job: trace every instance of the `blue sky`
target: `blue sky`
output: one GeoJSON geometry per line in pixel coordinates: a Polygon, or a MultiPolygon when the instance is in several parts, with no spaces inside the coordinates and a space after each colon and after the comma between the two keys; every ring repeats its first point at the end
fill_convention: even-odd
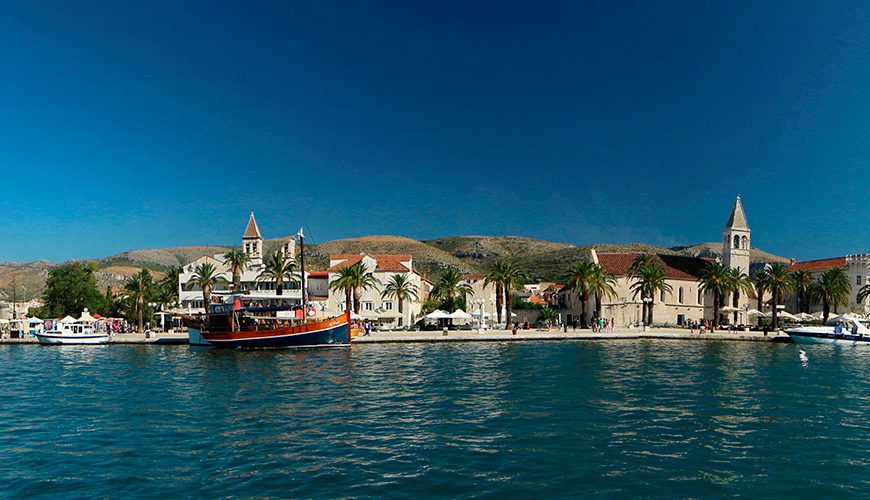
{"type": "Polygon", "coordinates": [[[666,246],[718,240],[736,194],[741,193],[757,247],[789,257],[809,259],[870,250],[870,150],[870,15],[867,4],[831,2],[224,2],[24,1],[6,4],[0,16],[0,235],[0,262],[99,257],[134,248],[237,243],[252,209],[266,238],[291,234],[303,223],[313,241],[374,234],[397,234],[421,239],[464,234],[518,235],[579,244],[644,242],[666,246]]]}

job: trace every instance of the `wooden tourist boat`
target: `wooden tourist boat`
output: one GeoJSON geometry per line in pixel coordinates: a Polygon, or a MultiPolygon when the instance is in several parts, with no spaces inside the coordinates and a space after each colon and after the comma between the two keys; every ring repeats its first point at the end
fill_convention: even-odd
{"type": "Polygon", "coordinates": [[[215,347],[240,348],[301,348],[324,347],[345,347],[350,345],[350,313],[346,312],[338,317],[315,321],[293,320],[270,315],[278,312],[291,310],[293,306],[271,307],[224,307],[214,304],[213,312],[204,317],[199,333],[204,340],[215,347]]]}

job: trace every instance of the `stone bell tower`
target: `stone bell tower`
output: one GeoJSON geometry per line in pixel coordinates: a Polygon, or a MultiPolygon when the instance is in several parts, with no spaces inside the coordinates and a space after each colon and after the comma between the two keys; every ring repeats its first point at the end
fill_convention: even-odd
{"type": "Polygon", "coordinates": [[[261,266],[263,263],[263,240],[254,216],[252,211],[250,217],[246,230],[242,238],[243,244],[243,252],[247,255],[250,260],[250,266],[254,268],[261,266]]]}
{"type": "Polygon", "coordinates": [[[740,268],[743,273],[749,274],[751,240],[750,237],[751,232],[743,209],[740,196],[738,195],[731,213],[723,232],[723,264],[730,268],[740,268]]]}

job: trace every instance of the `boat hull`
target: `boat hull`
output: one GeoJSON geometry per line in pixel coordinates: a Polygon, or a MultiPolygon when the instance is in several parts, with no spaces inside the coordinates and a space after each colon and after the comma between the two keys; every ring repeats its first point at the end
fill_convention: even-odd
{"type": "Polygon", "coordinates": [[[109,339],[107,334],[64,335],[63,334],[35,333],[41,345],[83,345],[104,344],[108,343],[109,339]]]}
{"type": "Polygon", "coordinates": [[[795,343],[808,344],[842,345],[849,346],[870,346],[870,337],[863,335],[854,335],[850,333],[837,334],[822,332],[785,331],[795,343]]]}
{"type": "Polygon", "coordinates": [[[213,345],[205,340],[202,335],[200,328],[188,327],[188,341],[189,345],[196,346],[208,346],[213,345]]]}
{"type": "Polygon", "coordinates": [[[349,313],[336,318],[292,327],[266,330],[212,333],[205,331],[201,331],[201,337],[211,345],[222,348],[270,349],[293,348],[338,347],[346,347],[350,345],[350,326],[349,313]]]}

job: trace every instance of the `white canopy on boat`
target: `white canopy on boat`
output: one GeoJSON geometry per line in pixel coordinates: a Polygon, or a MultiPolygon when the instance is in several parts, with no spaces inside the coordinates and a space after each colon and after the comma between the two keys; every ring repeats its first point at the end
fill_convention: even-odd
{"type": "Polygon", "coordinates": [[[76,319],[68,315],[67,315],[58,322],[65,323],[72,323],[76,321],[76,319]]]}
{"type": "Polygon", "coordinates": [[[37,317],[33,317],[31,318],[30,318],[26,321],[30,324],[36,324],[43,323],[45,322],[37,317]]]}
{"type": "Polygon", "coordinates": [[[434,319],[432,320],[445,319],[450,318],[450,315],[444,311],[440,310],[441,309],[436,309],[436,310],[429,314],[424,317],[427,319],[434,319]]]}
{"type": "Polygon", "coordinates": [[[461,309],[459,309],[454,312],[450,314],[449,315],[448,317],[452,319],[472,319],[473,316],[470,314],[461,309]]]}

